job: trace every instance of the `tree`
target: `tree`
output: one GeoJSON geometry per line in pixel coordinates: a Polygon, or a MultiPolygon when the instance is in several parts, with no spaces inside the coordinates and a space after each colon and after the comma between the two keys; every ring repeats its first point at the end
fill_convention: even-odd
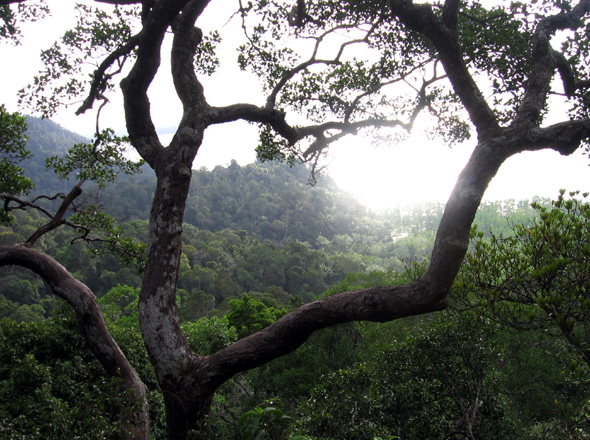
{"type": "Polygon", "coordinates": [[[230,301],[230,310],[226,316],[231,326],[236,328],[239,337],[242,338],[266,327],[271,324],[286,313],[285,308],[268,307],[262,302],[253,298],[249,294],[244,294],[241,298],[230,301]]]}
{"type": "MultiPolygon", "coordinates": [[[[169,438],[206,437],[206,419],[215,390],[233,376],[295,350],[319,329],[354,320],[385,321],[445,309],[446,299],[466,253],[471,224],[486,188],[506,158],[526,150],[552,149],[570,155],[590,136],[587,90],[590,83],[582,68],[588,63],[588,42],[584,34],[588,25],[590,0],[522,2],[487,9],[478,3],[453,0],[415,5],[411,0],[376,2],[313,0],[299,3],[289,21],[292,4],[282,0],[240,3],[237,18],[242,20],[245,37],[239,62],[262,77],[266,99],[264,106],[239,103],[218,107],[207,101],[201,77],[216,69],[215,46],[220,33],[205,35],[198,27],[209,0],[100,0],[113,7],[108,12],[83,6],[79,26],[44,54],[47,65],[21,99],[49,115],[60,105],[84,94],[78,114],[106,104],[115,77],[125,71],[121,84],[127,128],[132,145],[157,175],[157,187],[152,202],[148,251],[139,303],[139,313],[144,341],[165,399],[169,438]],[[176,310],[176,284],[181,258],[182,223],[191,177],[191,168],[208,126],[243,120],[261,125],[260,158],[294,160],[300,157],[321,168],[321,160],[329,145],[344,136],[373,128],[388,128],[393,136],[410,130],[422,112],[428,114],[441,136],[450,141],[464,140],[474,128],[478,141],[450,196],[438,229],[430,263],[424,275],[410,284],[357,290],[323,298],[297,308],[270,326],[207,356],[192,352],[182,332],[176,310]],[[163,42],[171,31],[171,67],[174,86],[184,112],[170,145],[161,145],[152,119],[148,90],[160,68],[163,42]],[[556,104],[548,100],[555,95],[562,96],[570,113],[560,122],[542,125],[556,104]],[[312,43],[306,59],[291,47],[278,45],[286,34],[312,43]],[[102,60],[91,74],[91,84],[82,83],[84,60],[98,58],[102,60]],[[558,33],[566,40],[560,50],[553,48],[550,39],[558,33]],[[286,112],[302,114],[303,125],[294,125],[286,112]],[[561,79],[561,89],[553,89],[557,74],[561,79]],[[343,33],[347,38],[333,47],[343,33]],[[394,88],[406,84],[410,91],[394,88]]],[[[7,246],[0,248],[0,264],[15,264],[32,268],[76,308],[82,332],[89,339],[109,339],[106,329],[93,334],[101,315],[97,307],[86,308],[91,294],[50,258],[27,246],[7,246]]],[[[132,370],[118,349],[94,351],[103,365],[132,370]]],[[[147,426],[135,435],[147,437],[147,426]]],[[[140,394],[140,385],[128,383],[140,394]]]]}
{"type": "Polygon", "coordinates": [[[501,377],[494,362],[505,356],[496,339],[497,328],[472,314],[467,313],[460,316],[447,316],[424,323],[409,336],[401,341],[394,340],[368,362],[362,362],[351,368],[333,372],[314,391],[311,397],[300,409],[302,430],[319,438],[345,438],[366,439],[399,437],[411,439],[426,438],[431,439],[520,438],[508,417],[501,398],[501,377]]]}
{"type": "MultiPolygon", "coordinates": [[[[16,164],[28,159],[29,153],[26,149],[26,143],[27,139],[25,134],[27,127],[25,118],[15,113],[9,113],[2,104],[0,106],[0,192],[10,194],[19,195],[28,193],[32,187],[32,181],[24,176],[24,170],[16,164]]],[[[0,223],[8,223],[11,219],[10,214],[4,209],[0,209],[0,223]]]]}
{"type": "Polygon", "coordinates": [[[493,235],[489,240],[483,239],[483,233],[477,234],[474,241],[474,252],[469,254],[456,290],[460,298],[472,304],[483,305],[487,313],[513,327],[523,329],[554,329],[566,339],[572,348],[586,364],[590,365],[590,277],[588,273],[590,250],[586,238],[590,232],[590,204],[574,197],[577,193],[572,193],[568,200],[562,192],[549,208],[536,203],[532,205],[539,217],[530,224],[515,224],[513,236],[493,235]]]}

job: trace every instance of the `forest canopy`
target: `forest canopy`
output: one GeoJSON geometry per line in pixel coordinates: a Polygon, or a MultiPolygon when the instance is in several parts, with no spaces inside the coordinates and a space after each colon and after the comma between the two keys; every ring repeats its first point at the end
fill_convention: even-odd
{"type": "MultiPolygon", "coordinates": [[[[217,392],[250,371],[309,346],[323,332],[347,331],[353,348],[359,342],[354,322],[385,323],[394,327],[401,318],[451,314],[452,290],[469,247],[472,225],[488,185],[507,159],[521,152],[551,149],[567,156],[586,145],[590,132],[587,68],[590,0],[566,1],[510,2],[489,6],[470,1],[450,0],[419,4],[409,0],[331,2],[320,0],[237,2],[228,13],[241,23],[238,64],[258,76],[264,89],[255,103],[237,102],[221,105],[209,101],[207,90],[228,80],[206,77],[215,71],[224,27],[207,34],[201,29],[210,0],[102,0],[100,9],[82,4],[77,26],[43,53],[44,68],[18,95],[22,104],[46,116],[75,101],[77,113],[97,112],[97,129],[92,139],[77,143],[63,156],[47,160],[59,177],[71,180],[67,190],[56,195],[27,196],[23,181],[2,196],[6,215],[26,210],[40,214],[46,223],[30,222],[24,237],[0,247],[0,266],[24,266],[42,278],[51,291],[70,305],[81,336],[124,400],[104,402],[117,408],[118,433],[125,438],[147,438],[160,427],[152,410],[164,407],[166,436],[171,439],[210,438],[219,427],[210,423],[217,392]],[[219,343],[203,346],[197,327],[184,327],[180,315],[182,273],[193,268],[202,248],[214,255],[220,247],[194,246],[193,263],[183,249],[192,232],[184,226],[193,178],[192,166],[211,126],[245,121],[259,126],[260,138],[256,150],[260,160],[306,161],[314,178],[329,148],[343,137],[375,129],[397,137],[409,135],[422,114],[433,122],[432,133],[450,143],[476,138],[476,144],[441,214],[428,260],[405,273],[396,272],[357,283],[344,280],[343,288],[288,308],[252,294],[228,301],[227,321],[210,320],[202,326],[219,330],[219,343]],[[73,242],[98,245],[95,252],[134,266],[140,273],[139,293],[124,286],[105,296],[119,303],[125,316],[103,314],[95,293],[42,246],[53,233],[74,233],[73,242]],[[122,175],[136,173],[143,163],[153,171],[155,180],[144,243],[139,233],[129,236],[92,196],[122,175]],[[174,94],[183,107],[174,136],[165,146],[157,134],[148,90],[162,77],[161,62],[169,63],[174,94]],[[100,116],[116,93],[122,94],[127,134],[123,137],[100,125],[100,116]],[[146,352],[121,350],[121,328],[139,327],[146,352]],[[132,163],[124,152],[131,146],[142,160],[132,163]],[[154,383],[161,394],[153,395],[154,383]]],[[[432,334],[464,363],[443,364],[427,344],[429,337],[410,339],[396,351],[424,355],[407,361],[426,363],[435,387],[421,386],[417,393],[429,396],[451,393],[459,387],[445,388],[447,370],[470,372],[472,380],[463,387],[476,393],[446,401],[444,420],[455,420],[438,433],[430,426],[411,434],[421,423],[405,426],[395,417],[379,427],[369,418],[365,426],[376,427],[371,436],[462,436],[473,440],[475,431],[516,438],[522,426],[507,426],[504,433],[491,420],[511,413],[510,406],[487,404],[498,383],[483,368],[491,357],[509,359],[483,343],[478,357],[466,358],[449,329],[470,322],[485,325],[487,316],[464,316],[431,328],[432,334]]],[[[257,285],[281,297],[280,258],[263,242],[240,254],[248,233],[224,229],[210,234],[224,235],[230,254],[246,259],[244,273],[216,272],[213,287],[231,293],[237,278],[256,272],[268,283],[257,285]]],[[[378,419],[383,414],[406,415],[403,421],[420,416],[410,410],[417,401],[401,402],[389,394],[391,381],[383,375],[385,390],[363,389],[363,369],[349,371],[366,393],[378,419]]],[[[30,0],[0,1],[3,38],[18,39],[19,20],[34,19],[45,11],[30,0]]],[[[272,405],[246,412],[236,423],[245,438],[267,434],[265,414],[281,419],[282,409],[272,405]]],[[[324,228],[325,236],[309,249],[286,243],[293,259],[319,256],[313,246],[328,247],[334,229],[324,228]]],[[[308,277],[326,266],[316,262],[290,267],[292,276],[308,277]]],[[[559,420],[542,428],[547,433],[580,433],[578,424],[562,426],[559,420]]],[[[24,358],[42,381],[52,374],[32,356],[24,358]]],[[[269,232],[279,241],[287,237],[287,229],[272,221],[269,232]]],[[[325,420],[311,420],[307,431],[321,438],[325,420]]],[[[474,339],[494,339],[491,326],[478,333],[474,324],[474,339]]],[[[384,355],[367,361],[367,372],[374,362],[393,363],[384,355]]],[[[193,213],[196,221],[208,221],[212,215],[200,211],[193,213]]],[[[583,422],[586,410],[580,398],[574,403],[583,422]]],[[[19,152],[8,161],[17,167],[23,157],[19,152]]],[[[213,257],[200,269],[216,270],[213,257]]],[[[354,408],[348,428],[360,421],[354,408]]],[[[202,306],[211,300],[203,295],[194,302],[202,306]]],[[[10,383],[22,385],[16,369],[10,383]]],[[[14,286],[29,290],[24,278],[14,286]]],[[[403,362],[393,377],[402,378],[403,362]]],[[[275,210],[261,199],[261,209],[275,210]]],[[[352,241],[364,243],[365,232],[352,241]]],[[[311,405],[312,414],[326,411],[311,405]]]]}

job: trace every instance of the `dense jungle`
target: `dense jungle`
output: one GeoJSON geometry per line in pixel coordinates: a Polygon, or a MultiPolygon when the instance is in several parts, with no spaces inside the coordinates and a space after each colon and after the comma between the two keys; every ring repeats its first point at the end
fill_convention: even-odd
{"type": "MultiPolygon", "coordinates": [[[[587,188],[564,188],[548,199],[486,201],[486,190],[511,159],[525,152],[535,158],[543,151],[585,161],[590,151],[590,0],[431,0],[233,0],[81,0],[76,4],[35,0],[0,0],[0,40],[3,64],[0,99],[0,439],[239,440],[379,440],[588,439],[590,435],[590,207],[587,188]],[[463,144],[470,150],[445,203],[415,204],[373,213],[341,190],[324,173],[334,149],[349,141],[353,160],[375,146],[411,148],[418,138],[445,148],[463,144]],[[234,160],[212,169],[202,168],[202,146],[225,147],[219,131],[234,135],[234,145],[256,155],[256,162],[243,165],[234,160]],[[65,116],[92,123],[86,139],[51,122],[65,116]],[[32,45],[43,48],[36,64],[24,55],[32,45]],[[243,136],[246,125],[258,138],[243,136]]],[[[551,172],[541,172],[534,159],[521,165],[513,185],[533,174],[556,182],[551,172]]],[[[412,177],[398,187],[373,189],[389,199],[412,191],[412,177]]],[[[424,161],[409,162],[399,155],[408,177],[419,171],[424,161]]]]}
{"type": "MultiPolygon", "coordinates": [[[[523,439],[587,439],[590,384],[590,369],[579,348],[565,337],[558,323],[542,317],[539,300],[502,310],[498,290],[491,287],[499,266],[509,264],[491,253],[490,246],[510,237],[528,237],[547,212],[565,213],[560,226],[577,218],[586,243],[590,206],[564,195],[562,201],[574,204],[568,209],[549,200],[486,202],[478,212],[469,260],[455,285],[450,309],[440,314],[412,317],[386,324],[352,323],[322,330],[296,352],[233,378],[217,392],[209,422],[211,439],[387,439],[464,439],[467,426],[476,439],[518,438],[523,439]]],[[[320,297],[362,288],[402,283],[419,276],[429,255],[443,207],[435,203],[403,207],[385,212],[371,212],[336,187],[327,176],[311,187],[307,167],[273,163],[257,163],[241,166],[234,161],[226,167],[196,170],[191,196],[207,215],[187,212],[176,303],[182,327],[194,351],[205,355],[267,326],[293,308],[320,297]]],[[[33,272],[6,266],[0,271],[0,438],[97,439],[119,437],[120,407],[127,404],[114,379],[106,375],[79,334],[73,312],[33,272]]],[[[43,238],[40,246],[94,290],[112,334],[148,386],[153,438],[165,438],[162,396],[141,339],[137,310],[142,264],[122,261],[109,253],[96,253],[90,243],[78,240],[76,232],[59,229],[43,238]]],[[[122,234],[145,240],[147,233],[147,211],[154,187],[154,176],[145,168],[142,173],[122,178],[113,186],[89,191],[118,222],[122,234]]],[[[84,139],[47,120],[28,118],[30,158],[22,165],[42,193],[62,192],[66,184],[44,168],[45,159],[84,139]]],[[[0,230],[1,244],[19,243],[46,220],[39,212],[15,212],[16,221],[0,230]]],[[[589,283],[587,243],[567,258],[580,260],[579,286],[589,283]]],[[[588,319],[575,314],[570,303],[565,320],[577,319],[575,328],[588,327],[588,319]]],[[[588,299],[578,308],[588,313],[588,299]]]]}

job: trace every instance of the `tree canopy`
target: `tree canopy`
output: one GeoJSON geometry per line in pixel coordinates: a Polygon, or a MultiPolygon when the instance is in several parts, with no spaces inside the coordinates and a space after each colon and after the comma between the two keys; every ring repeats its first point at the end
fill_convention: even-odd
{"type": "Polygon", "coordinates": [[[590,249],[586,240],[590,210],[589,203],[573,198],[577,193],[572,193],[569,199],[562,194],[549,208],[537,204],[533,205],[539,214],[539,219],[529,224],[516,224],[513,236],[494,235],[488,240],[484,240],[482,232],[476,235],[473,254],[466,256],[465,277],[461,277],[459,292],[474,291],[480,293],[474,298],[461,296],[468,302],[482,300],[490,305],[489,309],[493,317],[517,328],[544,328],[548,330],[555,327],[565,337],[582,360],[590,365],[589,328],[588,330],[590,303],[588,288],[587,260],[590,249]]]}
{"type": "MultiPolygon", "coordinates": [[[[467,251],[471,225],[487,186],[505,160],[517,153],[549,148],[570,155],[590,137],[587,65],[590,0],[514,2],[488,7],[477,2],[452,0],[418,3],[408,0],[373,2],[317,0],[237,2],[234,19],[241,20],[244,34],[237,62],[259,76],[264,88],[263,104],[241,103],[219,106],[208,101],[203,76],[212,73],[217,65],[215,44],[223,35],[223,28],[206,36],[199,27],[210,0],[101,0],[110,8],[81,6],[79,24],[42,55],[46,67],[21,94],[21,101],[49,117],[59,106],[81,100],[77,114],[105,107],[119,80],[130,144],[157,175],[157,183],[151,206],[147,258],[138,304],[140,324],[146,348],[164,397],[169,438],[206,437],[207,417],[215,390],[232,377],[297,349],[316,331],[337,324],[361,320],[382,322],[447,308],[447,297],[467,251]],[[263,159],[306,160],[319,169],[325,150],[340,138],[363,130],[386,129],[392,136],[405,135],[424,113],[433,122],[433,131],[451,143],[475,135],[478,142],[447,203],[436,236],[430,262],[424,274],[411,283],[343,292],[302,305],[267,327],[206,356],[192,351],[180,326],[176,306],[177,279],[181,267],[182,225],[191,179],[191,168],[208,127],[242,120],[260,125],[259,156],[263,159]],[[160,70],[164,47],[170,47],[172,81],[183,112],[171,144],[163,146],[156,132],[148,92],[160,70]],[[558,48],[554,40],[558,35],[564,41],[558,48]],[[89,73],[87,60],[97,60],[89,73]]],[[[50,257],[34,249],[35,239],[22,246],[0,247],[0,264],[24,265],[43,277],[76,311],[80,328],[103,366],[137,396],[139,409],[125,426],[136,438],[147,438],[149,430],[145,388],[110,336],[91,292],[50,257]]],[[[95,143],[83,159],[111,165],[111,147],[120,143],[99,129],[95,143]]],[[[6,17],[15,6],[27,8],[28,1],[4,0],[1,7],[6,17]]],[[[77,184],[61,206],[66,210],[81,193],[77,184]]]]}

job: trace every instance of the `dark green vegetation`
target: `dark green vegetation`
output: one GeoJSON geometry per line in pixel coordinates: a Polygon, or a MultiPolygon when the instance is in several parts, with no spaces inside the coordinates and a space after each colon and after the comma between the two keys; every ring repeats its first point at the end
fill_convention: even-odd
{"type": "MultiPolygon", "coordinates": [[[[476,266],[486,263],[515,271],[528,265],[528,254],[511,257],[511,264],[500,263],[487,247],[528,237],[559,237],[560,250],[578,265],[577,284],[587,273],[585,236],[590,233],[587,223],[588,206],[563,198],[552,207],[544,200],[531,207],[527,201],[488,204],[481,207],[477,220],[480,230],[494,233],[474,234],[473,252],[459,278],[451,309],[443,314],[403,319],[388,324],[354,323],[323,330],[295,352],[232,379],[217,392],[206,428],[210,439],[391,439],[587,439],[590,374],[582,356],[586,347],[576,350],[567,336],[562,338],[558,321],[527,319],[517,327],[513,318],[524,314],[512,298],[501,298],[498,285],[525,275],[498,278],[493,269],[476,266]],[[494,278],[493,294],[481,291],[481,286],[490,286],[494,278]],[[481,274],[476,287],[473,274],[481,274]]],[[[362,288],[403,283],[418,276],[429,253],[443,207],[431,204],[377,215],[370,213],[325,180],[315,187],[307,186],[305,170],[274,164],[254,164],[242,167],[233,162],[229,167],[195,172],[200,187],[191,194],[210,209],[209,228],[186,223],[177,300],[182,327],[192,349],[205,356],[265,327],[295,307],[314,298],[362,288]],[[253,222],[249,205],[266,206],[265,226],[253,222]],[[285,233],[279,236],[270,226],[281,221],[285,233]],[[322,217],[332,216],[332,230],[326,230],[322,217]],[[245,198],[244,210],[234,209],[245,198]]],[[[37,277],[12,268],[2,268],[0,334],[0,438],[94,439],[119,438],[121,409],[131,404],[115,380],[106,375],[79,334],[73,313],[37,277]]],[[[162,396],[140,335],[137,308],[140,274],[108,254],[92,256],[88,243],[70,244],[74,234],[60,229],[43,237],[42,246],[95,291],[111,332],[146,385],[154,439],[166,438],[162,396]]],[[[123,230],[142,239],[148,226],[136,201],[149,196],[154,180],[148,173],[119,180],[119,196],[114,204],[106,187],[107,206],[121,216],[123,230]]],[[[17,221],[0,232],[6,243],[21,241],[43,221],[40,216],[17,212],[17,221]]],[[[30,131],[33,156],[23,167],[33,169],[42,153],[37,136],[30,131]]],[[[561,306],[572,297],[582,312],[588,299],[584,290],[562,296],[561,306]]],[[[53,133],[62,142],[70,142],[68,133],[43,120],[44,132],[53,133]]],[[[43,172],[43,185],[56,189],[60,183],[43,172]]],[[[576,330],[589,322],[578,313],[576,330]]],[[[544,247],[549,259],[556,261],[549,246],[544,247]]],[[[540,304],[557,304],[543,299],[536,301],[540,304]]]]}
{"type": "MultiPolygon", "coordinates": [[[[0,246],[0,265],[26,267],[40,276],[73,310],[82,338],[127,403],[113,406],[123,439],[145,440],[161,434],[160,401],[164,405],[166,437],[175,440],[231,436],[216,418],[233,420],[235,393],[254,395],[245,379],[298,351],[310,349],[326,335],[350,329],[347,356],[337,354],[346,341],[319,348],[304,360],[349,371],[358,367],[373,372],[357,388],[371,404],[343,396],[326,404],[317,398],[299,415],[300,431],[317,436],[438,436],[474,439],[478,436],[551,437],[583,436],[587,409],[575,391],[565,394],[575,410],[544,417],[536,406],[531,421],[513,415],[513,396],[530,390],[503,387],[489,372],[511,364],[483,341],[494,340],[490,323],[498,319],[476,304],[452,327],[453,288],[470,247],[470,232],[487,187],[508,158],[521,152],[551,149],[567,156],[588,145],[590,134],[589,24],[590,0],[505,2],[487,7],[474,0],[412,1],[261,0],[234,4],[234,11],[223,0],[95,0],[102,6],[77,5],[78,24],[42,54],[43,68],[19,94],[20,103],[47,117],[75,102],[77,114],[90,112],[98,119],[93,140],[72,146],[64,156],[48,160],[56,175],[73,178],[67,192],[56,198],[30,198],[26,180],[18,178],[8,193],[0,192],[6,217],[22,210],[35,210],[52,218],[21,242],[0,246]],[[264,303],[264,296],[283,290],[278,253],[259,248],[262,267],[239,250],[255,240],[248,231],[228,240],[245,263],[248,297],[232,298],[232,259],[202,266],[198,248],[192,263],[182,249],[195,240],[185,230],[197,153],[214,125],[234,126],[240,120],[258,125],[260,138],[255,148],[261,160],[308,161],[312,175],[322,166],[330,146],[345,136],[376,131],[379,139],[400,139],[424,122],[430,134],[452,144],[473,136],[476,144],[445,205],[426,264],[413,266],[411,272],[368,272],[370,283],[345,281],[344,289],[303,302],[316,287],[309,281],[293,302],[264,303]],[[69,243],[85,241],[100,260],[106,256],[142,271],[136,318],[133,286],[122,286],[107,294],[117,303],[104,318],[96,293],[41,246],[60,228],[77,233],[69,243]],[[100,194],[121,175],[135,173],[139,166],[122,153],[130,145],[156,175],[145,244],[140,242],[140,227],[131,238],[88,192],[93,188],[100,194]],[[260,94],[220,105],[212,92],[240,83],[238,71],[229,78],[215,71],[228,57],[218,43],[232,34],[231,26],[212,27],[208,15],[217,5],[240,31],[233,42],[240,68],[260,78],[260,94]],[[185,327],[178,308],[197,286],[180,286],[181,273],[198,265],[216,273],[214,307],[198,302],[213,320],[185,327]],[[394,341],[384,329],[400,325],[418,332],[402,318],[417,317],[414,322],[423,330],[447,316],[440,326],[407,343],[421,349],[397,347],[391,357],[378,350],[374,362],[357,351],[375,345],[354,323],[386,323],[374,334],[394,341]],[[152,96],[161,79],[169,85],[164,104],[178,103],[176,130],[168,146],[158,137],[152,96]],[[119,137],[99,117],[116,92],[121,92],[127,136],[119,137]],[[138,325],[149,360],[137,358],[121,335],[139,335],[129,329],[138,325]],[[394,396],[383,397],[379,385],[409,384],[394,396]],[[434,349],[455,345],[449,363],[429,350],[434,349]],[[349,423],[330,423],[331,414],[350,415],[349,423]],[[433,406],[428,425],[417,409],[433,406]],[[456,330],[469,322],[469,332],[456,330]],[[496,402],[497,389],[506,392],[496,402]],[[426,383],[422,372],[436,383],[426,383]]],[[[584,328],[575,317],[584,317],[585,289],[567,288],[579,297],[570,302],[542,289],[532,293],[532,322],[540,306],[561,332],[547,332],[547,338],[566,335],[569,356],[579,356],[584,328]]],[[[489,267],[516,269],[515,278],[537,285],[541,279],[564,287],[576,264],[567,254],[548,264],[534,259],[548,248],[530,246],[523,243],[521,256],[541,264],[531,271],[514,260],[489,267]]],[[[280,436],[296,398],[278,407],[271,401],[235,417],[243,438],[280,436]]],[[[0,0],[1,39],[18,40],[20,24],[45,12],[32,0],[0,0]]],[[[271,212],[251,221],[253,231],[266,221],[265,229],[257,232],[289,247],[287,217],[280,213],[276,224],[271,212]]],[[[9,115],[9,140],[3,151],[14,151],[8,162],[18,168],[23,159],[19,115],[9,115]]],[[[341,226],[326,227],[321,216],[322,243],[296,238],[318,253],[341,226]]],[[[502,270],[489,275],[500,291],[508,286],[524,293],[527,286],[502,279],[502,270]]],[[[372,233],[352,226],[353,246],[365,246],[372,233]]],[[[238,196],[230,214],[213,220],[226,227],[244,204],[238,196]]],[[[304,270],[304,252],[293,248],[289,257],[304,270]]],[[[195,211],[195,222],[207,222],[222,198],[201,219],[195,211]]],[[[477,292],[484,288],[469,280],[462,283],[477,292]]],[[[586,394],[582,379],[572,388],[586,394]]],[[[313,268],[328,277],[325,264],[313,268]]],[[[307,275],[291,266],[293,275],[307,275]]],[[[329,386],[327,377],[318,386],[329,386]]]]}
{"type": "MultiPolygon", "coordinates": [[[[350,272],[403,270],[405,262],[424,257],[431,251],[433,237],[443,209],[440,204],[423,205],[376,215],[342,192],[327,177],[313,187],[306,184],[310,173],[306,168],[270,163],[258,163],[241,167],[234,162],[227,167],[216,167],[213,171],[195,170],[184,228],[182,264],[178,288],[181,319],[197,318],[244,292],[255,292],[283,298],[286,303],[300,304],[320,295],[331,285],[343,279],[350,272]],[[208,215],[192,215],[197,205],[208,215]]],[[[71,247],[71,241],[79,235],[75,231],[58,229],[50,236],[43,237],[40,246],[71,271],[100,297],[119,284],[138,287],[141,279],[136,267],[125,267],[111,254],[92,259],[92,245],[82,241],[71,247]]],[[[146,242],[149,199],[153,196],[155,177],[146,170],[141,174],[121,177],[116,185],[101,190],[100,199],[109,213],[122,221],[121,226],[125,234],[146,242]]],[[[45,126],[41,137],[34,131],[28,131],[33,156],[22,165],[33,178],[37,192],[59,192],[67,182],[60,181],[42,165],[48,156],[61,153],[54,145],[80,141],[75,136],[46,121],[29,117],[32,127],[45,126]]],[[[40,304],[50,313],[56,300],[39,278],[13,267],[1,268],[3,293],[6,298],[41,312],[40,304]]],[[[25,241],[34,230],[47,221],[41,213],[16,211],[17,221],[0,232],[0,244],[8,245],[25,241]]],[[[25,313],[23,308],[8,313],[25,313]]],[[[93,196],[96,188],[87,190],[93,196]]],[[[490,205],[490,213],[497,209],[490,205]]]]}

